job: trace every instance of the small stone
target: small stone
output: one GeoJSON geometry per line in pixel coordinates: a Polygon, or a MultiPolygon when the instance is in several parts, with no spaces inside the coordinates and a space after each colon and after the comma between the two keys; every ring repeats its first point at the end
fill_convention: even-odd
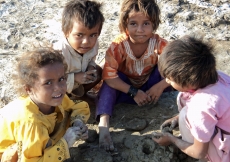
{"type": "Polygon", "coordinates": [[[178,148],[177,147],[173,145],[169,145],[168,148],[171,153],[177,153],[178,152],[178,148]]]}
{"type": "Polygon", "coordinates": [[[187,155],[183,153],[182,153],[178,155],[179,159],[182,160],[186,159],[187,157],[187,155]]]}
{"type": "Polygon", "coordinates": [[[146,129],[147,123],[145,119],[141,119],[135,118],[133,119],[128,122],[127,122],[125,126],[126,130],[136,131],[140,131],[144,129],[145,127],[146,129]]]}
{"type": "Polygon", "coordinates": [[[134,143],[131,139],[130,141],[130,138],[125,138],[124,141],[124,146],[127,148],[132,149],[134,147],[134,143]]]}
{"type": "Polygon", "coordinates": [[[173,159],[174,156],[173,153],[171,153],[167,156],[171,159],[173,159]]]}
{"type": "Polygon", "coordinates": [[[98,135],[96,131],[97,130],[88,130],[88,140],[87,138],[86,142],[91,143],[95,141],[98,137],[98,135]]]}
{"type": "Polygon", "coordinates": [[[144,142],[142,150],[145,154],[148,154],[146,155],[153,153],[155,149],[155,147],[156,147],[154,142],[152,140],[148,139],[144,142]]]}

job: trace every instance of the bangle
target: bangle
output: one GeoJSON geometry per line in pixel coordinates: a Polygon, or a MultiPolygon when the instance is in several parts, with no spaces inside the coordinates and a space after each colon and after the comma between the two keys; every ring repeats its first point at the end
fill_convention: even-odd
{"type": "Polygon", "coordinates": [[[138,89],[131,85],[127,94],[131,97],[134,98],[136,95],[138,91],[138,89]]]}

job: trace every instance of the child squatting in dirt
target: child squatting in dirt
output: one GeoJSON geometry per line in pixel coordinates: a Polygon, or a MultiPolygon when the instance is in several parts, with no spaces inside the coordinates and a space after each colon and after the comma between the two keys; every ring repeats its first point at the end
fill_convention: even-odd
{"type": "Polygon", "coordinates": [[[75,99],[81,97],[85,94],[98,83],[101,81],[102,68],[98,65],[95,62],[98,52],[99,45],[98,40],[104,21],[104,17],[101,11],[100,12],[101,5],[99,2],[88,0],[71,0],[65,5],[62,15],[62,30],[64,34],[64,38],[58,42],[54,44],[54,48],[57,49],[62,50],[62,53],[68,66],[67,71],[67,91],[68,95],[75,99]]]}
{"type": "Polygon", "coordinates": [[[216,63],[215,58],[212,52],[213,47],[194,37],[185,36],[180,39],[172,42],[166,46],[162,53],[158,63],[159,70],[162,76],[166,78],[166,82],[180,92],[177,98],[177,103],[179,111],[179,115],[165,121],[161,126],[162,129],[169,126],[171,130],[179,125],[179,129],[182,137],[182,139],[178,138],[167,132],[161,133],[153,132],[153,140],[161,145],[165,145],[174,144],[182,151],[191,157],[205,161],[218,162],[230,162],[230,156],[229,152],[230,146],[230,121],[229,123],[230,115],[230,76],[216,70],[216,63]]]}
{"type": "Polygon", "coordinates": [[[99,120],[99,145],[106,150],[114,150],[113,142],[109,130],[109,120],[115,104],[122,103],[138,104],[140,106],[157,101],[163,92],[169,85],[161,76],[157,68],[158,57],[168,42],[155,33],[160,23],[160,11],[158,6],[154,0],[124,0],[121,7],[119,27],[120,27],[121,34],[116,37],[106,52],[105,63],[102,74],[104,82],[99,92],[96,113],[96,119],[99,120]]]}
{"type": "Polygon", "coordinates": [[[5,132],[0,135],[0,156],[1,162],[12,161],[34,162],[41,161],[46,162],[63,161],[70,157],[69,149],[74,144],[76,140],[88,138],[88,129],[85,124],[90,115],[88,104],[83,101],[72,102],[66,94],[66,74],[65,74],[67,66],[60,52],[51,48],[38,48],[38,49],[19,55],[16,65],[16,73],[14,76],[14,85],[20,96],[20,97],[11,102],[0,110],[0,132],[5,132]]]}

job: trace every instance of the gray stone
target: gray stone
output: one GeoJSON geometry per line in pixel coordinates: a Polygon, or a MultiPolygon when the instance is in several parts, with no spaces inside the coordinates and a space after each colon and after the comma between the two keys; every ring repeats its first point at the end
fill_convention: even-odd
{"type": "Polygon", "coordinates": [[[136,131],[140,131],[144,129],[144,127],[145,129],[147,125],[147,121],[144,119],[135,118],[126,123],[125,127],[127,130],[136,131]]]}

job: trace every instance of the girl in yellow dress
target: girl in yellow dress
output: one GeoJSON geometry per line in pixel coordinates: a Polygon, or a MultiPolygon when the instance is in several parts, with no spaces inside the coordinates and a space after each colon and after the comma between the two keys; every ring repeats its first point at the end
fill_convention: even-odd
{"type": "Polygon", "coordinates": [[[17,74],[14,79],[16,83],[15,86],[20,95],[21,96],[0,109],[0,156],[1,162],[6,161],[17,161],[17,160],[25,162],[52,161],[63,161],[70,157],[69,150],[76,140],[88,138],[88,130],[85,124],[91,114],[87,103],[82,101],[77,101],[75,102],[69,99],[66,94],[66,76],[65,74],[67,66],[64,62],[64,58],[58,51],[51,48],[39,48],[34,51],[28,52],[20,56],[17,60],[16,70],[17,74]]]}

